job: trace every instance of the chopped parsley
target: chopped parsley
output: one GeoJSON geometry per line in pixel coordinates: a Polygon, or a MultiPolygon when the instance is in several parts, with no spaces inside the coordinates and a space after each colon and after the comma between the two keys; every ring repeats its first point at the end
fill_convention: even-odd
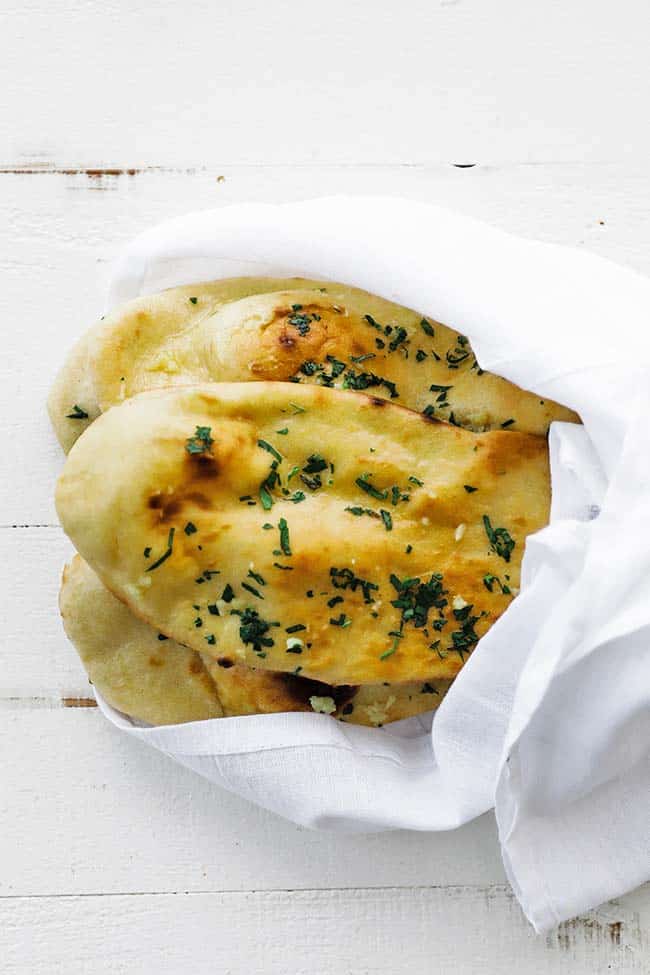
{"type": "Polygon", "coordinates": [[[394,574],[390,574],[390,581],[397,594],[397,598],[390,604],[401,611],[400,633],[406,623],[412,622],[416,628],[424,628],[427,624],[430,609],[437,609],[442,619],[442,610],[448,603],[446,598],[447,592],[443,587],[443,576],[439,573],[433,573],[430,579],[423,584],[419,578],[408,578],[401,580],[394,574]]]}
{"type": "Polygon", "coordinates": [[[227,603],[231,603],[234,598],[235,593],[231,585],[228,583],[225,587],[222,594],[222,600],[227,603]]]}
{"type": "Polygon", "coordinates": [[[450,633],[450,637],[452,641],[452,649],[458,652],[462,661],[464,658],[464,654],[469,653],[478,643],[479,637],[474,628],[475,625],[484,613],[479,616],[472,616],[471,613],[474,605],[468,604],[461,608],[453,610],[453,615],[457,622],[461,623],[460,628],[450,633]]]}
{"type": "Polygon", "coordinates": [[[251,568],[247,575],[255,581],[260,585],[264,586],[267,584],[264,578],[260,574],[255,572],[251,568]]]}
{"type": "Polygon", "coordinates": [[[290,545],[289,528],[286,519],[282,518],[279,521],[278,525],[280,536],[280,545],[282,552],[285,556],[291,556],[292,553],[290,545]]]}
{"type": "Polygon", "coordinates": [[[240,623],[239,632],[240,638],[244,644],[250,644],[254,652],[260,655],[265,655],[262,648],[274,646],[274,640],[266,634],[274,626],[279,626],[279,623],[270,623],[261,618],[256,610],[248,608],[242,611],[232,610],[233,614],[240,616],[240,623]]]}
{"type": "Polygon", "coordinates": [[[248,578],[253,579],[261,586],[266,586],[266,579],[257,572],[253,572],[253,570],[249,568],[248,573],[248,578]]]}
{"type": "Polygon", "coordinates": [[[254,587],[248,583],[242,580],[241,584],[242,588],[246,590],[256,597],[262,600],[264,599],[264,596],[254,587]]]}
{"type": "Polygon", "coordinates": [[[468,346],[468,339],[462,335],[457,335],[457,345],[446,352],[446,360],[448,368],[457,369],[459,364],[469,358],[470,354],[470,350],[468,346]]]}
{"type": "Polygon", "coordinates": [[[476,492],[478,488],[474,486],[465,484],[467,485],[463,485],[465,491],[469,494],[476,492]]]}
{"type": "Polygon", "coordinates": [[[501,428],[505,429],[509,427],[515,423],[517,421],[513,418],[509,418],[500,424],[501,428]]]}
{"type": "Polygon", "coordinates": [[[257,441],[258,446],[270,453],[278,463],[282,463],[282,455],[270,444],[266,441],[261,439],[257,441]]]}
{"type": "Polygon", "coordinates": [[[197,532],[196,526],[190,521],[185,525],[184,532],[187,536],[189,536],[197,532]]]}
{"type": "Polygon", "coordinates": [[[385,500],[388,495],[388,490],[381,491],[368,481],[372,474],[364,473],[355,480],[355,484],[366,493],[378,500],[385,500]]]}
{"type": "Polygon", "coordinates": [[[434,337],[435,333],[433,326],[424,318],[420,322],[420,326],[425,333],[430,337],[434,337]]]}
{"type": "Polygon", "coordinates": [[[189,301],[193,304],[196,305],[198,300],[198,298],[193,296],[194,297],[189,297],[189,301]]]}
{"type": "Polygon", "coordinates": [[[175,532],[175,528],[171,527],[169,531],[166,551],[154,563],[147,568],[147,572],[154,570],[164,563],[171,555],[173,550],[173,541],[175,532]]]}
{"type": "Polygon", "coordinates": [[[377,519],[381,516],[376,512],[369,508],[365,508],[358,506],[349,506],[344,509],[347,511],[358,517],[364,515],[366,515],[377,519]]]}
{"type": "Polygon", "coordinates": [[[379,587],[375,584],[362,578],[355,576],[354,572],[348,568],[339,569],[335,567],[330,567],[330,575],[333,586],[338,589],[351,589],[352,592],[356,592],[357,588],[361,588],[365,603],[372,603],[371,591],[378,591],[379,587]]]}
{"type": "Polygon", "coordinates": [[[515,542],[507,530],[503,527],[493,528],[488,515],[483,515],[483,520],[484,528],[492,549],[499,557],[503,558],[506,562],[510,561],[512,551],[515,547],[515,542]]]}
{"type": "Polygon", "coordinates": [[[398,398],[399,394],[396,387],[395,383],[388,380],[371,372],[362,372],[358,373],[353,369],[349,368],[346,372],[343,378],[342,388],[360,391],[374,387],[383,387],[387,389],[391,398],[398,398]]]}
{"type": "Polygon", "coordinates": [[[388,634],[394,637],[393,642],[390,648],[382,653],[379,657],[380,660],[385,660],[392,656],[397,650],[399,643],[403,636],[401,632],[392,631],[388,634]]]}
{"type": "Polygon", "coordinates": [[[77,404],[74,404],[70,413],[65,417],[76,420],[87,419],[89,416],[89,414],[77,404]]]}
{"type": "Polygon", "coordinates": [[[511,594],[511,590],[507,583],[502,583],[498,576],[491,574],[486,574],[483,579],[483,583],[485,587],[489,592],[493,592],[495,583],[500,587],[502,594],[509,595],[511,594]]]}
{"type": "Polygon", "coordinates": [[[197,455],[209,452],[211,447],[214,442],[211,436],[211,428],[204,426],[196,426],[194,436],[187,439],[185,448],[190,455],[197,455]]]}
{"type": "Polygon", "coordinates": [[[350,626],[353,621],[342,612],[337,618],[330,618],[329,623],[334,626],[345,628],[350,626]]]}
{"type": "Polygon", "coordinates": [[[384,525],[387,531],[391,531],[393,527],[392,517],[389,511],[384,509],[380,509],[380,515],[384,525]]]}
{"type": "Polygon", "coordinates": [[[319,490],[322,486],[322,482],[321,473],[330,466],[326,460],[319,453],[314,453],[309,456],[306,463],[303,467],[300,476],[301,481],[312,491],[319,490]]]}

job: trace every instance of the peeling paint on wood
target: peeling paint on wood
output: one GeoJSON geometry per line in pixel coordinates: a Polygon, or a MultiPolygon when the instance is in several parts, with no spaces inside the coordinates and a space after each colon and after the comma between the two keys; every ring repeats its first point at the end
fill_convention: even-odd
{"type": "Polygon", "coordinates": [[[82,697],[63,697],[61,701],[62,706],[66,708],[94,708],[98,706],[94,698],[82,697]]]}

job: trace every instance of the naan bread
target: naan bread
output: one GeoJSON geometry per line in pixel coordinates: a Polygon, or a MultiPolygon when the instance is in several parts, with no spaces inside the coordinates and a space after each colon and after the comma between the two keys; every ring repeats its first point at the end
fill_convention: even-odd
{"type": "Polygon", "coordinates": [[[107,587],[139,617],[178,642],[210,658],[303,677],[333,685],[418,682],[452,678],[478,640],[506,608],[517,589],[525,537],[548,522],[549,475],[546,439],[509,430],[476,434],[368,396],[320,387],[268,382],[165,389],[142,394],[101,415],[72,449],[57,488],[57,508],[67,534],[107,587]]]}
{"type": "Polygon", "coordinates": [[[152,724],[171,724],[223,716],[223,711],[214,682],[199,655],[194,651],[164,638],[159,640],[159,632],[138,620],[125,605],[112,596],[85,562],[77,555],[64,570],[59,601],[65,632],[77,650],[91,681],[114,708],[152,724]]]}
{"type": "Polygon", "coordinates": [[[551,420],[578,420],[575,414],[554,402],[537,397],[500,378],[479,369],[468,340],[451,329],[409,309],[345,285],[299,279],[242,278],[177,288],[134,300],[107,317],[78,342],[54,384],[48,405],[52,422],[65,452],[98,414],[140,392],[163,386],[219,381],[289,380],[367,391],[418,411],[423,411],[473,430],[499,429],[502,425],[524,432],[546,434],[551,420]]]}
{"type": "Polygon", "coordinates": [[[167,638],[140,620],[105,588],[90,567],[77,555],[64,570],[60,596],[60,606],[66,632],[76,648],[92,682],[111,705],[133,717],[154,725],[182,723],[219,717],[264,713],[314,710],[310,701],[346,722],[375,726],[437,708],[450,682],[419,683],[399,685],[372,685],[356,688],[334,688],[288,674],[277,674],[253,669],[241,664],[223,667],[223,661],[207,658],[167,638]]]}

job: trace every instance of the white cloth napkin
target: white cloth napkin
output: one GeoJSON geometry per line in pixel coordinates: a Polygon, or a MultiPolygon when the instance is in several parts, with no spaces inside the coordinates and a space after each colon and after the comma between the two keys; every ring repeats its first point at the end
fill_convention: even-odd
{"type": "Polygon", "coordinates": [[[106,716],[118,726],[218,784],[296,822],[313,827],[358,831],[398,828],[437,830],[454,828],[495,805],[505,866],[525,914],[540,931],[650,879],[650,280],[586,253],[519,239],[441,208],[396,199],[360,197],[326,199],[277,206],[250,204],[188,215],[152,229],[127,247],[116,267],[107,306],[170,286],[242,274],[298,274],[346,281],[430,315],[469,336],[481,366],[580,412],[585,427],[555,423],[550,436],[553,498],[551,524],[526,543],[521,594],[476,648],[433,720],[420,718],[375,730],[338,723],[323,715],[303,713],[222,719],[164,728],[141,728],[97,698],[106,716]]]}

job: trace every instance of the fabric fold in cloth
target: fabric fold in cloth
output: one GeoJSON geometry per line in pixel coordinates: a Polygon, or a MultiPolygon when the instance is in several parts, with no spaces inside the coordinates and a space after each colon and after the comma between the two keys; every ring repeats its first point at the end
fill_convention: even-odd
{"type": "Polygon", "coordinates": [[[552,503],[550,526],[527,541],[520,595],[479,644],[435,715],[374,729],[339,724],[322,715],[298,714],[230,718],[165,728],[141,728],[97,698],[103,711],[115,724],[229,790],[306,826],[354,831],[402,828],[433,830],[454,828],[496,805],[504,862],[516,894],[533,925],[541,931],[650,878],[650,439],[650,280],[586,253],[520,239],[441,208],[398,199],[361,197],[324,199],[276,206],[249,204],[188,215],[149,230],[126,248],[116,267],[107,307],[171,286],[244,274],[301,275],[341,280],[413,308],[468,335],[481,366],[580,412],[584,427],[555,423],[550,436],[552,503]]]}

